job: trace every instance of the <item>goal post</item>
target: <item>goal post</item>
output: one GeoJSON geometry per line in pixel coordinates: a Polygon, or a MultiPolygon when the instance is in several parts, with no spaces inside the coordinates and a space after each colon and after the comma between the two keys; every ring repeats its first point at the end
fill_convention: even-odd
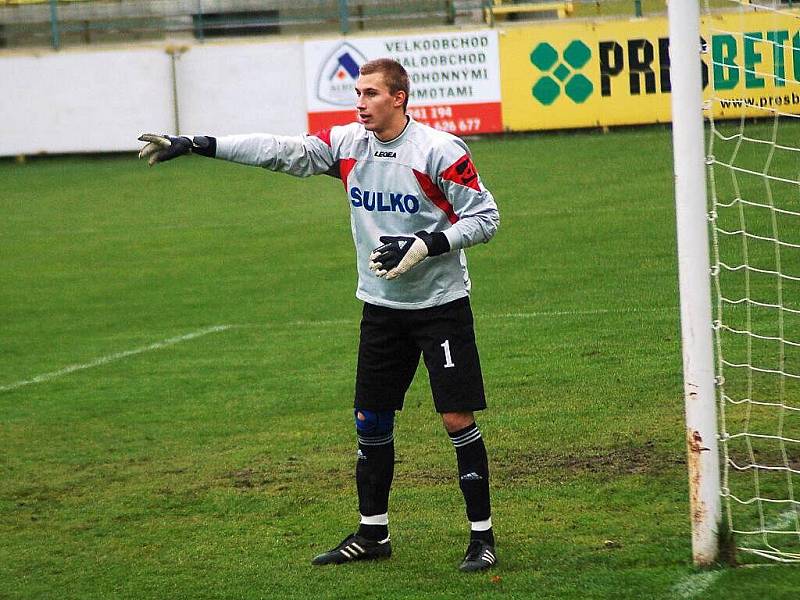
{"type": "Polygon", "coordinates": [[[718,444],[711,302],[709,244],[707,217],[701,60],[700,13],[697,0],[670,0],[668,7],[672,100],[672,125],[677,233],[686,433],[689,481],[693,561],[698,566],[708,566],[718,559],[721,521],[720,476],[718,444]]]}

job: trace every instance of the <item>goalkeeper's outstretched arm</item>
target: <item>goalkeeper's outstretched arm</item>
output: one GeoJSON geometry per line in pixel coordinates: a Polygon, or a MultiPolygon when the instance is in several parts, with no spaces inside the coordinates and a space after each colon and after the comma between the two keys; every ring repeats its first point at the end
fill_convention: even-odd
{"type": "Polygon", "coordinates": [[[295,136],[282,136],[267,134],[258,134],[227,136],[217,138],[210,136],[197,136],[193,137],[150,134],[144,134],[138,139],[149,143],[139,152],[139,158],[146,158],[151,166],[190,153],[264,168],[303,177],[330,172],[336,162],[332,148],[315,135],[295,136]]]}

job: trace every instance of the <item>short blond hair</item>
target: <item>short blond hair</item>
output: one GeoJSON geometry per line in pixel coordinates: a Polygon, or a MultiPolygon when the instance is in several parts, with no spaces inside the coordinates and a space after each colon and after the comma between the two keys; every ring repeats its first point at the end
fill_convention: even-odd
{"type": "Polygon", "coordinates": [[[410,91],[409,77],[405,69],[400,63],[395,60],[387,58],[380,58],[364,63],[360,68],[360,74],[365,75],[369,75],[375,73],[382,73],[385,82],[391,94],[395,94],[399,91],[405,92],[406,98],[403,107],[404,112],[407,108],[410,91]]]}

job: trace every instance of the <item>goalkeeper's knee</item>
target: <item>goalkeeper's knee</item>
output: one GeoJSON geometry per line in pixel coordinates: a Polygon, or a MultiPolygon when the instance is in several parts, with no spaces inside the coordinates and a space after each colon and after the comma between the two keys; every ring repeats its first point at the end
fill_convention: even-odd
{"type": "Polygon", "coordinates": [[[385,411],[373,411],[366,409],[360,409],[356,408],[354,412],[357,435],[360,443],[368,445],[380,445],[390,443],[393,439],[393,434],[395,411],[391,410],[385,411]]]}

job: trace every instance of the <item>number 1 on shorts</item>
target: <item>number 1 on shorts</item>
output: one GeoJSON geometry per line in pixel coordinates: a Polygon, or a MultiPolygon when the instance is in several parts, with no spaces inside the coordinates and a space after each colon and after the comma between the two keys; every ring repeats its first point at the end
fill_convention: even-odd
{"type": "Polygon", "coordinates": [[[444,367],[447,368],[454,367],[455,365],[452,360],[450,349],[449,340],[445,340],[441,345],[443,347],[445,356],[445,362],[444,367]]]}

